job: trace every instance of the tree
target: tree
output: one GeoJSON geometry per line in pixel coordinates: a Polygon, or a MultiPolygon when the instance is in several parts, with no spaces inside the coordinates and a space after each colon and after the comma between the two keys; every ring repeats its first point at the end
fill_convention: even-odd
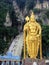
{"type": "Polygon", "coordinates": [[[43,56],[47,56],[49,52],[49,26],[47,25],[43,26],[42,27],[42,42],[43,46],[42,44],[43,50],[43,56]]]}
{"type": "Polygon", "coordinates": [[[17,3],[21,11],[22,10],[24,9],[26,0],[16,0],[17,3]]]}
{"type": "Polygon", "coordinates": [[[36,1],[34,0],[26,0],[26,5],[25,5],[29,10],[32,9],[33,9],[34,5],[35,7],[36,1]]]}

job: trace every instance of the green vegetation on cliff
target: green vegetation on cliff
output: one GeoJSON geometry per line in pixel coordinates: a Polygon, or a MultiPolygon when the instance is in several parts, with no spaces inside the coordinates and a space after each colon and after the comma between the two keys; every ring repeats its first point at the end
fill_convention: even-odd
{"type": "Polygon", "coordinates": [[[6,53],[6,52],[9,47],[11,39],[15,37],[18,33],[18,32],[17,28],[13,26],[14,27],[10,26],[12,27],[5,27],[4,24],[5,20],[6,22],[6,16],[8,11],[9,11],[11,15],[13,9],[12,6],[12,2],[9,0],[0,0],[0,54],[6,53]]]}
{"type": "Polygon", "coordinates": [[[43,47],[42,45],[43,49],[43,56],[44,56],[48,57],[49,55],[49,25],[45,25],[43,26],[42,27],[42,43],[43,47]]]}

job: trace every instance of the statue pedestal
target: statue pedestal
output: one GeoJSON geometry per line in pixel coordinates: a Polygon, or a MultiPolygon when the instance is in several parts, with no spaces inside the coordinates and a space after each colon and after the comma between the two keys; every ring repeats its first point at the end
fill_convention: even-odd
{"type": "Polygon", "coordinates": [[[40,60],[39,59],[35,59],[25,58],[27,59],[23,60],[23,65],[46,65],[45,60],[44,59],[40,60]]]}

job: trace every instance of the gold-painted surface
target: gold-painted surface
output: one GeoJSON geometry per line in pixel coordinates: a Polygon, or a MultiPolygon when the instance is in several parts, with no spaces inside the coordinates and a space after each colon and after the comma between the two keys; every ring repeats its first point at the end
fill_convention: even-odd
{"type": "Polygon", "coordinates": [[[28,23],[29,20],[29,17],[27,15],[25,19],[28,23]]]}
{"type": "Polygon", "coordinates": [[[31,16],[30,16],[30,18],[28,16],[26,17],[26,21],[30,21],[28,22],[24,25],[24,60],[28,55],[30,56],[30,58],[34,58],[35,59],[37,56],[38,55],[38,52],[40,48],[40,59],[42,59],[42,42],[41,42],[41,27],[40,24],[36,22],[35,18],[34,13],[32,12],[31,16]],[[26,51],[27,51],[27,54],[26,54],[26,51]],[[27,55],[27,54],[29,54],[27,55]],[[26,47],[27,47],[27,48],[26,47]]]}

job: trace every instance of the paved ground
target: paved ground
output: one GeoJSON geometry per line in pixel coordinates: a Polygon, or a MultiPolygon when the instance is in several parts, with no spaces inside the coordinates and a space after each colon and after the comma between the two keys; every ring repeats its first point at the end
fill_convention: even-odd
{"type": "Polygon", "coordinates": [[[48,65],[49,65],[49,63],[45,64],[48,65]]]}
{"type": "Polygon", "coordinates": [[[41,60],[35,59],[37,60],[33,59],[27,58],[23,61],[23,65],[45,65],[49,65],[49,60],[43,60],[45,59],[41,60]],[[45,63],[46,61],[46,64],[45,63]]]}
{"type": "Polygon", "coordinates": [[[49,60],[44,61],[46,62],[46,65],[49,65],[49,60]]]}

